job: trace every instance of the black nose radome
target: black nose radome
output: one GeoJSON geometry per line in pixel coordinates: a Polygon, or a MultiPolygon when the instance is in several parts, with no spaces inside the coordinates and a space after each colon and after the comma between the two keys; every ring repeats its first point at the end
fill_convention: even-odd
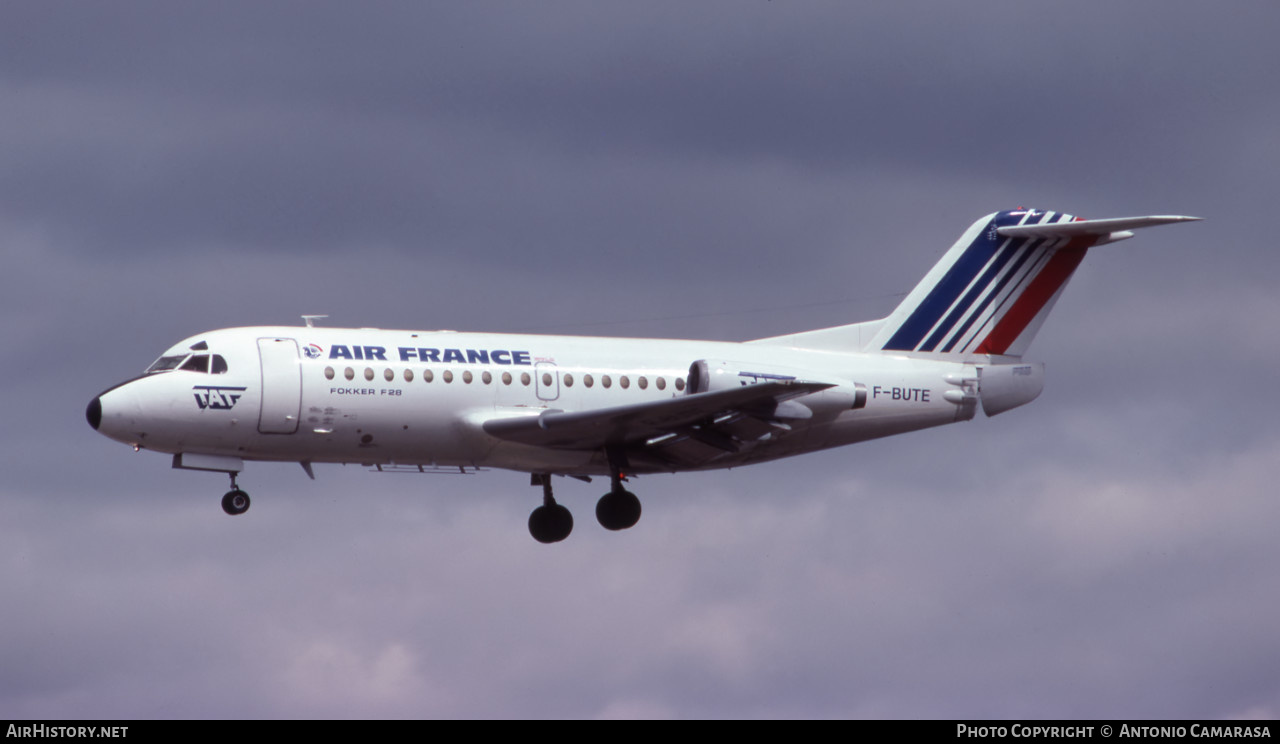
{"type": "Polygon", "coordinates": [[[90,426],[97,431],[101,423],[102,411],[101,402],[99,397],[95,397],[86,409],[86,417],[90,426]]]}

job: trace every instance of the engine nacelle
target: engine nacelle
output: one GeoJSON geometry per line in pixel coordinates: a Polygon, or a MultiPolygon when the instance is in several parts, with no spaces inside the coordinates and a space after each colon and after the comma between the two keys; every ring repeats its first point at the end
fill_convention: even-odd
{"type": "Polygon", "coordinates": [[[835,387],[785,401],[778,406],[775,416],[779,418],[806,419],[816,415],[834,415],[847,410],[866,407],[867,392],[864,384],[834,378],[819,379],[801,370],[755,364],[706,359],[695,361],[690,367],[687,382],[686,394],[712,392],[774,381],[795,381],[827,383],[835,387]]]}

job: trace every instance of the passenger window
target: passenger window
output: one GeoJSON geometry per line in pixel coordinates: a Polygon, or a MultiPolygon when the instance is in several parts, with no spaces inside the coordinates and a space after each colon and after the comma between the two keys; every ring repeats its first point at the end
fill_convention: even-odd
{"type": "Polygon", "coordinates": [[[473,376],[471,371],[468,370],[463,372],[462,378],[464,383],[469,384],[473,381],[473,376]]]}
{"type": "Polygon", "coordinates": [[[594,379],[591,374],[584,374],[583,378],[583,382],[585,386],[589,388],[593,386],[594,379]]]}
{"type": "Polygon", "coordinates": [[[664,390],[666,386],[665,377],[658,377],[656,381],[656,386],[658,390],[664,390]]]}
{"type": "Polygon", "coordinates": [[[329,380],[333,380],[335,376],[335,370],[331,367],[326,367],[324,371],[325,378],[329,380]]]}
{"type": "Polygon", "coordinates": [[[425,369],[422,374],[423,380],[428,383],[432,382],[434,378],[433,372],[429,369],[425,369]]]}
{"type": "Polygon", "coordinates": [[[344,371],[344,377],[349,381],[354,379],[355,374],[353,368],[347,367],[344,371]]]}
{"type": "Polygon", "coordinates": [[[483,372],[481,377],[482,381],[485,385],[489,385],[492,381],[492,376],[490,372],[487,371],[483,372]]]}
{"type": "Polygon", "coordinates": [[[404,378],[405,382],[412,382],[414,378],[414,372],[410,369],[404,369],[404,378]]]}
{"type": "Polygon", "coordinates": [[[566,387],[572,387],[573,383],[573,378],[572,374],[567,373],[563,376],[563,380],[566,387]]]}
{"type": "Polygon", "coordinates": [[[644,375],[638,378],[637,383],[640,389],[647,389],[648,385],[647,379],[644,375]]]}
{"type": "Polygon", "coordinates": [[[624,389],[629,388],[630,382],[628,376],[624,375],[620,377],[620,386],[624,389]]]}
{"type": "Polygon", "coordinates": [[[543,373],[542,378],[542,384],[548,387],[552,385],[553,381],[552,376],[548,373],[543,373]]]}
{"type": "Polygon", "coordinates": [[[602,375],[601,381],[603,388],[610,388],[612,383],[611,377],[608,375],[602,375]]]}
{"type": "Polygon", "coordinates": [[[445,370],[442,375],[442,378],[445,383],[451,383],[453,380],[453,374],[451,370],[445,370]]]}
{"type": "Polygon", "coordinates": [[[510,385],[513,379],[510,373],[504,371],[501,378],[504,385],[510,385]]]}
{"type": "Polygon", "coordinates": [[[532,380],[530,376],[527,372],[521,373],[521,381],[523,385],[528,386],[532,380]]]}
{"type": "Polygon", "coordinates": [[[685,383],[683,378],[676,378],[675,382],[675,386],[678,391],[683,391],[685,388],[685,383]]]}
{"type": "Polygon", "coordinates": [[[366,368],[364,372],[364,376],[367,381],[372,381],[374,378],[374,371],[370,368],[366,368]]]}
{"type": "Polygon", "coordinates": [[[384,379],[389,382],[394,381],[395,375],[392,369],[388,368],[384,370],[384,379]]]}

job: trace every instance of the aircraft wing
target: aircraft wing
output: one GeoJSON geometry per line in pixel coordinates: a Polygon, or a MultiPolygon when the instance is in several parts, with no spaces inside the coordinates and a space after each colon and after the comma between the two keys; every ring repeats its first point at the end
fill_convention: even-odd
{"type": "MultiPolygon", "coordinates": [[[[808,410],[795,404],[789,409],[782,404],[791,399],[836,386],[826,383],[777,380],[724,390],[687,395],[647,403],[574,412],[547,409],[539,414],[491,419],[481,425],[492,436],[525,444],[555,448],[593,450],[608,446],[652,445],[656,450],[668,449],[677,442],[690,438],[711,448],[707,454],[739,451],[744,441],[754,441],[773,431],[769,422],[780,416],[801,417],[808,410]]],[[[781,431],[790,427],[777,424],[781,431]]]]}

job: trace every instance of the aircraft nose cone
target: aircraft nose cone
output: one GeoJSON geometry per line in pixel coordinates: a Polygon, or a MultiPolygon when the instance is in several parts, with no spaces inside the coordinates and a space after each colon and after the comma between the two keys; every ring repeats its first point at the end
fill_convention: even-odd
{"type": "Polygon", "coordinates": [[[89,424],[93,429],[97,430],[101,424],[102,414],[102,407],[100,397],[95,397],[88,406],[86,410],[86,417],[89,424]]]}

